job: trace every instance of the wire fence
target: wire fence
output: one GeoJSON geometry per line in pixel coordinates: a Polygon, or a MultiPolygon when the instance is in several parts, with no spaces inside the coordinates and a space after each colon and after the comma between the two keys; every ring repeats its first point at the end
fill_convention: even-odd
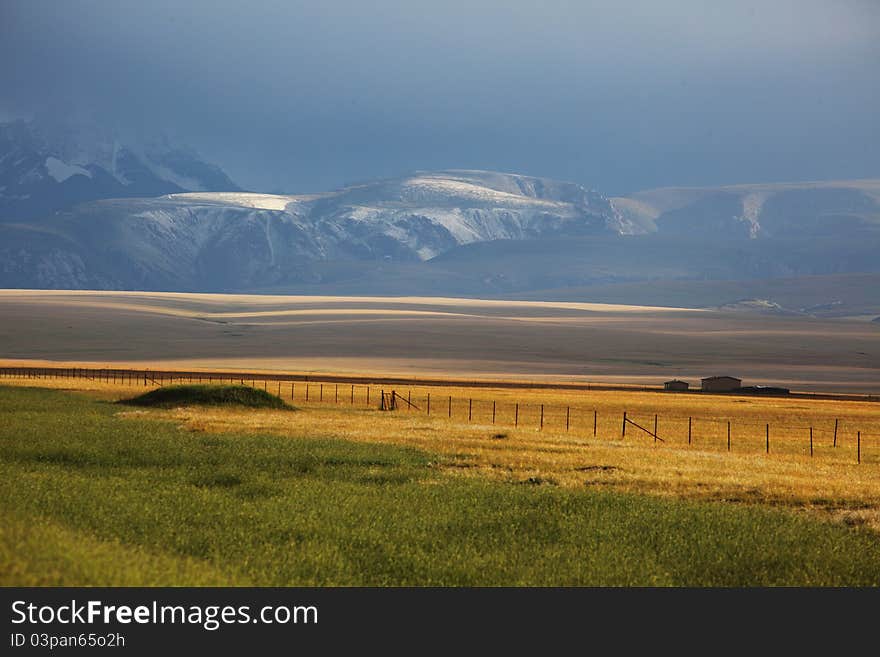
{"type": "Polygon", "coordinates": [[[477,395],[467,397],[447,394],[441,387],[400,389],[388,385],[300,380],[291,380],[290,376],[253,373],[175,372],[125,369],[45,368],[0,368],[0,378],[31,379],[77,379],[141,389],[188,383],[234,384],[260,388],[296,405],[327,405],[377,409],[470,425],[496,431],[510,429],[570,435],[574,437],[630,441],[661,446],[688,446],[704,450],[752,454],[790,454],[859,463],[880,463],[880,412],[865,413],[858,416],[833,417],[827,414],[796,421],[768,411],[766,417],[735,414],[730,416],[637,410],[592,406],[589,394],[571,394],[572,404],[544,403],[525,398],[515,399],[516,394],[506,391],[501,399],[477,395]]]}
{"type": "Polygon", "coordinates": [[[588,400],[568,405],[470,398],[426,392],[419,394],[384,391],[385,402],[379,404],[386,409],[441,417],[469,424],[571,434],[586,437],[640,441],[663,445],[686,445],[705,449],[742,453],[761,453],[800,454],[808,456],[833,455],[840,459],[861,462],[880,463],[880,417],[865,419],[818,417],[807,423],[781,421],[778,416],[762,420],[745,418],[741,416],[715,417],[620,410],[589,408],[588,400]]]}

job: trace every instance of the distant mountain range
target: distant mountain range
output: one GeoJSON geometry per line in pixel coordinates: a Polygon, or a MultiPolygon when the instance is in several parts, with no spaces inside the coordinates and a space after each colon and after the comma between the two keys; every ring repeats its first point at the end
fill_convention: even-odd
{"type": "Polygon", "coordinates": [[[235,190],[239,189],[219,167],[206,163],[192,150],[170,144],[166,139],[153,139],[144,144],[125,143],[112,131],[96,125],[17,121],[0,125],[0,221],[25,220],[43,217],[52,212],[81,202],[100,199],[128,197],[146,197],[191,190],[235,190]]]}
{"type": "Polygon", "coordinates": [[[127,145],[98,130],[47,130],[24,122],[0,125],[0,287],[366,294],[424,294],[593,300],[722,307],[737,311],[835,315],[880,313],[880,180],[744,185],[709,188],[665,188],[611,198],[573,183],[507,173],[461,170],[431,171],[355,185],[331,192],[291,196],[243,192],[217,167],[200,159],[193,151],[157,141],[148,146],[127,145]],[[857,281],[859,294],[848,292],[844,280],[857,281]]]}
{"type": "Polygon", "coordinates": [[[574,184],[489,172],[452,171],[427,173],[349,187],[336,192],[306,196],[284,196],[237,192],[198,192],[167,195],[155,198],[111,199],[84,203],[36,221],[0,224],[0,285],[13,286],[187,290],[224,290],[319,282],[328,263],[421,263],[468,243],[622,234],[631,228],[605,197],[574,184]]]}
{"type": "Polygon", "coordinates": [[[626,218],[646,231],[655,231],[670,235],[703,235],[714,238],[759,238],[786,237],[795,234],[832,237],[880,225],[880,179],[739,185],[698,188],[664,188],[642,191],[625,198],[613,198],[614,205],[626,218]]]}

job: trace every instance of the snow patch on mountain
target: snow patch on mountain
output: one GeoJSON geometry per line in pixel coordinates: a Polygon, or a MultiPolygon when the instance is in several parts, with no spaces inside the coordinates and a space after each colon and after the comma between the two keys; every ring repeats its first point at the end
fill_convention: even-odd
{"type": "Polygon", "coordinates": [[[753,239],[757,238],[761,229],[759,219],[763,205],[769,195],[765,192],[753,192],[746,195],[742,198],[743,213],[735,218],[745,223],[748,225],[749,237],[753,239]]]}
{"type": "Polygon", "coordinates": [[[45,165],[49,175],[55,180],[60,183],[75,175],[82,175],[92,179],[92,173],[83,167],[69,164],[54,157],[47,157],[45,161],[45,165]]]}
{"type": "Polygon", "coordinates": [[[242,192],[190,192],[186,193],[170,194],[165,197],[172,200],[189,201],[199,201],[234,205],[248,208],[274,210],[285,210],[288,204],[297,200],[297,197],[291,196],[242,192]]]}
{"type": "Polygon", "coordinates": [[[446,177],[422,175],[404,180],[400,186],[400,200],[419,203],[429,203],[439,201],[448,202],[452,199],[459,201],[469,201],[480,204],[515,205],[536,205],[545,207],[549,210],[558,209],[562,204],[558,202],[502,191],[479,185],[475,183],[446,177]]]}

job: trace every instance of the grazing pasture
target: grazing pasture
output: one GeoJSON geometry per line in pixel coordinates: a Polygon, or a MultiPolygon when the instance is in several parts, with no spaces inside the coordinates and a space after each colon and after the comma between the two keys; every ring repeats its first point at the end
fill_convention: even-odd
{"type": "MultiPolygon", "coordinates": [[[[464,428],[436,438],[437,451],[423,448],[412,417],[371,410],[315,407],[296,412],[185,407],[177,410],[120,409],[121,389],[75,392],[16,386],[0,386],[0,507],[0,584],[22,584],[489,585],[871,585],[880,581],[880,543],[872,531],[781,509],[634,493],[553,478],[552,464],[573,458],[518,435],[483,436],[480,444],[503,446],[511,477],[461,476],[460,463],[488,463],[464,428]],[[551,456],[534,460],[529,478],[517,466],[515,453],[551,456]],[[221,413],[198,426],[200,412],[221,413]]],[[[577,443],[582,473],[615,472],[604,460],[610,451],[631,452],[629,469],[649,458],[638,446],[599,447],[577,443]]]]}

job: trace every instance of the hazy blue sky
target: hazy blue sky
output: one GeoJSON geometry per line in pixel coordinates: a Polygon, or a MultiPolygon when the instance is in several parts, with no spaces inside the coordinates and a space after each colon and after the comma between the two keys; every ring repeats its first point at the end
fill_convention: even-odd
{"type": "Polygon", "coordinates": [[[880,176],[880,1],[740,0],[588,1],[404,0],[298,2],[82,1],[0,0],[0,119],[46,110],[55,113],[90,112],[126,130],[179,134],[246,187],[264,190],[307,191],[334,187],[353,180],[447,167],[499,169],[573,180],[612,194],[654,186],[880,176]]]}

